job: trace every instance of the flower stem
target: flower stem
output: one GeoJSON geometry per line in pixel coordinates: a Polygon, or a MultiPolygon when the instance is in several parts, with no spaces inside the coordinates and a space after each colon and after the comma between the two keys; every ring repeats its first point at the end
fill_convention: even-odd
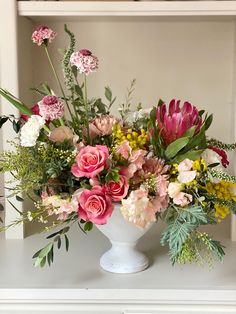
{"type": "Polygon", "coordinates": [[[45,125],[44,124],[43,128],[47,133],[51,133],[51,130],[45,125]]]}
{"type": "Polygon", "coordinates": [[[58,84],[65,101],[65,102],[67,106],[67,108],[70,114],[72,119],[73,119],[73,116],[70,108],[65,95],[64,91],[60,82],[59,78],[52,61],[50,56],[46,45],[44,45],[46,53],[48,59],[54,75],[58,84]]]}
{"type": "Polygon", "coordinates": [[[91,144],[90,138],[89,127],[89,120],[88,105],[87,88],[87,78],[85,74],[84,75],[84,103],[85,107],[86,119],[87,137],[87,140],[88,144],[91,144]]]}

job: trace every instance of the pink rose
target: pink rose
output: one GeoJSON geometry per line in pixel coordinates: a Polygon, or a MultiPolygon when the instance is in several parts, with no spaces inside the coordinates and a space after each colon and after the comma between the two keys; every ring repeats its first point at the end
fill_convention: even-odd
{"type": "Polygon", "coordinates": [[[90,190],[85,189],[81,194],[79,198],[79,201],[78,214],[80,218],[86,221],[90,221],[94,223],[95,224],[99,224],[99,225],[108,223],[107,222],[107,220],[111,215],[113,211],[113,207],[111,199],[105,192],[105,188],[100,186],[95,186],[90,190]]]}
{"type": "Polygon", "coordinates": [[[90,146],[86,146],[82,148],[81,149],[76,157],[76,163],[72,165],[71,171],[74,176],[77,177],[83,177],[92,178],[96,176],[107,167],[107,159],[109,154],[107,146],[100,145],[96,145],[96,147],[90,146]]]}
{"type": "Polygon", "coordinates": [[[105,187],[112,200],[115,202],[119,202],[127,195],[129,187],[128,181],[126,177],[121,175],[120,174],[119,181],[115,182],[116,181],[109,181],[109,182],[105,184],[105,187]]]}

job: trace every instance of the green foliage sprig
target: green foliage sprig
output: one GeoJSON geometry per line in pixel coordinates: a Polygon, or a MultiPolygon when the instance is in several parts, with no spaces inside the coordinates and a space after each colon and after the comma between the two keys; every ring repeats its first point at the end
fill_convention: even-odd
{"type": "Polygon", "coordinates": [[[208,146],[212,146],[217,147],[224,150],[228,151],[232,151],[236,150],[236,143],[228,144],[222,142],[216,139],[212,138],[210,139],[208,139],[207,142],[208,146]]]}

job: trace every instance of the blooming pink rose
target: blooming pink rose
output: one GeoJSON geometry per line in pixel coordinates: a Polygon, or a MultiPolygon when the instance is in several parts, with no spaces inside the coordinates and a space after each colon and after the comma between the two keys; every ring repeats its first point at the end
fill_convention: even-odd
{"type": "Polygon", "coordinates": [[[107,222],[107,220],[111,215],[113,211],[113,207],[111,199],[105,192],[105,188],[100,186],[95,186],[90,190],[85,189],[81,194],[79,198],[78,217],[86,221],[90,221],[94,223],[95,224],[99,224],[99,225],[108,223],[107,222]]]}
{"type": "Polygon", "coordinates": [[[77,177],[82,177],[93,178],[106,168],[107,164],[107,159],[109,154],[107,146],[100,145],[96,145],[96,147],[90,146],[86,146],[80,149],[79,153],[76,157],[76,163],[72,165],[71,171],[74,176],[77,177]]]}
{"type": "Polygon", "coordinates": [[[183,207],[187,205],[192,202],[192,195],[191,195],[187,193],[182,192],[178,193],[173,199],[173,202],[177,205],[181,205],[179,206],[183,207]]]}
{"type": "Polygon", "coordinates": [[[72,131],[69,127],[63,125],[63,126],[58,127],[52,130],[51,135],[50,133],[49,139],[53,142],[62,142],[66,140],[71,141],[73,140],[74,135],[72,131]]]}
{"type": "Polygon", "coordinates": [[[105,187],[112,200],[115,202],[119,202],[127,195],[129,187],[128,181],[126,177],[121,175],[120,174],[119,181],[109,181],[109,182],[105,184],[105,187]]]}
{"type": "Polygon", "coordinates": [[[44,43],[46,46],[48,42],[51,43],[51,42],[55,37],[58,34],[51,29],[44,25],[40,25],[42,26],[38,26],[34,32],[33,31],[32,38],[31,36],[33,42],[40,46],[44,43]]]}
{"type": "Polygon", "coordinates": [[[192,167],[193,161],[187,158],[185,159],[181,162],[180,163],[178,166],[178,170],[179,172],[182,171],[190,171],[192,167]]]}

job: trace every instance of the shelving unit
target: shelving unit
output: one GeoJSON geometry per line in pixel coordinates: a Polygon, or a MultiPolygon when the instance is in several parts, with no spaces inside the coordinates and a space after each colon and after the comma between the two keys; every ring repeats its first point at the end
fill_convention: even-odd
{"type": "MultiPolygon", "coordinates": [[[[173,97],[190,100],[194,104],[201,106],[214,113],[214,123],[210,135],[231,143],[236,137],[236,115],[235,111],[236,97],[236,1],[191,1],[129,2],[53,2],[0,0],[0,22],[2,31],[0,45],[0,85],[6,88],[29,104],[33,104],[37,100],[27,88],[46,80],[56,89],[42,50],[31,43],[31,34],[36,25],[46,23],[60,34],[50,47],[53,58],[59,62],[58,48],[64,48],[67,39],[63,31],[65,21],[78,39],[79,45],[92,50],[98,56],[100,63],[99,72],[90,77],[89,86],[91,95],[102,96],[104,86],[110,85],[120,101],[124,99],[125,88],[133,78],[138,78],[134,102],[141,100],[146,107],[152,106],[159,96],[169,101],[173,97]]],[[[99,256],[107,244],[106,240],[95,231],[86,242],[81,234],[78,238],[78,254],[70,253],[70,270],[65,269],[68,262],[63,256],[55,271],[32,270],[28,261],[35,248],[43,242],[42,236],[27,237],[24,241],[13,240],[1,241],[3,248],[0,259],[0,267],[7,270],[0,285],[0,310],[4,313],[35,313],[52,313],[60,309],[64,313],[105,314],[152,314],[163,313],[167,314],[182,313],[236,313],[236,305],[235,266],[235,244],[229,241],[229,226],[226,222],[225,229],[219,228],[219,238],[225,240],[228,248],[227,262],[208,275],[200,269],[188,266],[186,270],[169,268],[167,258],[162,257],[163,249],[158,247],[156,251],[150,248],[161,260],[144,273],[125,277],[103,273],[97,268],[99,256]],[[7,277],[11,272],[10,267],[17,268],[14,256],[19,262],[19,274],[8,282],[7,277]],[[164,272],[167,276],[165,284],[164,272]]],[[[25,230],[21,228],[8,231],[6,238],[20,239],[33,230],[25,230]]],[[[142,246],[144,250],[154,243],[160,234],[153,232],[143,239],[142,246]]],[[[6,140],[15,136],[6,125],[2,131],[3,149],[7,148],[6,140]]],[[[0,112],[18,114],[8,103],[1,99],[0,112]]],[[[15,218],[15,212],[7,205],[5,218],[7,223],[15,218]]],[[[232,239],[236,240],[236,219],[232,223],[232,239]]],[[[236,163],[232,162],[231,172],[236,172],[236,163]]],[[[76,245],[72,248],[76,251],[76,245]]]]}

